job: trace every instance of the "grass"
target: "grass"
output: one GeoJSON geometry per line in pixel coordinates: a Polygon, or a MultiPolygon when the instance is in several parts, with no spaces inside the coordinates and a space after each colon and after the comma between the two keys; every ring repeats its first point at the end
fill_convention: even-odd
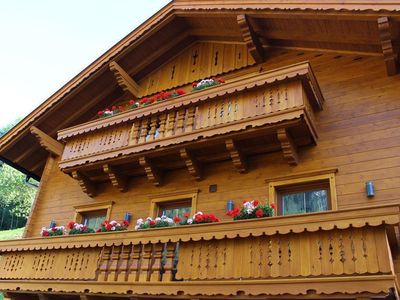
{"type": "MultiPolygon", "coordinates": [[[[24,230],[24,228],[17,228],[19,229],[8,230],[0,231],[0,240],[4,240],[17,239],[22,237],[24,230]]],[[[1,300],[1,296],[0,299],[1,300]]]]}

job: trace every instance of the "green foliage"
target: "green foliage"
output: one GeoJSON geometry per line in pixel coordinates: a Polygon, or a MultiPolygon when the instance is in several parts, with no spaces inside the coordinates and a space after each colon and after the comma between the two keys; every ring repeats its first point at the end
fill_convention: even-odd
{"type": "MultiPolygon", "coordinates": [[[[17,228],[25,225],[27,217],[29,214],[30,208],[36,192],[36,188],[34,188],[25,184],[25,179],[26,175],[3,163],[4,164],[0,164],[0,229],[8,229],[17,228]]],[[[13,127],[16,122],[14,122],[0,129],[0,136],[4,135],[7,131],[13,127]]]]}
{"type": "Polygon", "coordinates": [[[6,230],[0,231],[0,240],[5,240],[18,239],[22,237],[24,231],[24,227],[20,228],[11,230],[6,230]]]}

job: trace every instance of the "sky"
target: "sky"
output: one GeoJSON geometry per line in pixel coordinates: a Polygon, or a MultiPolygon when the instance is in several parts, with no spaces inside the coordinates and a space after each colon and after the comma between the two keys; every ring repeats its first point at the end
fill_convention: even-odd
{"type": "Polygon", "coordinates": [[[0,128],[15,120],[26,116],[77,74],[134,29],[169,2],[168,0],[23,0],[0,0],[0,128]]]}

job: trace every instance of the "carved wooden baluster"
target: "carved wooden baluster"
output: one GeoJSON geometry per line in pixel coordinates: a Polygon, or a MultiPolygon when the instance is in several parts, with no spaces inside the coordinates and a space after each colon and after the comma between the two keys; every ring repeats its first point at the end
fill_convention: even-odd
{"type": "Polygon", "coordinates": [[[129,144],[137,144],[139,139],[140,129],[140,121],[138,120],[136,120],[132,125],[130,132],[129,139],[129,144]]]}
{"type": "Polygon", "coordinates": [[[153,244],[153,248],[152,253],[153,253],[152,258],[152,263],[149,271],[150,281],[155,282],[161,281],[162,258],[163,254],[163,244],[161,243],[156,243],[158,244],[153,244]]]}
{"type": "Polygon", "coordinates": [[[152,256],[153,252],[153,248],[152,244],[145,244],[142,249],[142,256],[140,269],[139,274],[139,282],[145,282],[150,280],[149,276],[150,274],[153,257],[152,256]]]}
{"type": "Polygon", "coordinates": [[[168,282],[173,280],[174,258],[175,260],[176,243],[168,242],[166,245],[165,265],[163,266],[164,272],[162,276],[162,281],[164,282],[168,282]]]}
{"type": "Polygon", "coordinates": [[[140,135],[139,139],[139,143],[143,143],[146,142],[146,138],[149,132],[150,120],[150,118],[146,118],[142,120],[141,125],[140,135]]]}
{"type": "Polygon", "coordinates": [[[142,250],[143,246],[144,245],[141,244],[137,245],[133,245],[131,249],[130,258],[128,265],[128,271],[126,275],[126,281],[131,282],[138,281],[140,272],[142,257],[142,250]]]}
{"type": "Polygon", "coordinates": [[[109,264],[110,259],[111,255],[111,247],[104,246],[101,253],[98,266],[96,270],[96,277],[97,281],[106,281],[107,279],[109,264]]]}
{"type": "Polygon", "coordinates": [[[117,276],[118,264],[120,257],[121,251],[121,247],[117,246],[113,246],[112,248],[112,252],[110,256],[108,271],[107,281],[116,281],[117,276]]]}
{"type": "Polygon", "coordinates": [[[186,109],[185,108],[181,108],[178,112],[178,114],[176,128],[175,134],[179,134],[184,132],[184,126],[186,113],[186,109]]]}
{"type": "Polygon", "coordinates": [[[160,125],[158,131],[158,139],[162,138],[164,137],[166,132],[166,127],[167,115],[168,114],[164,113],[160,115],[159,122],[160,125]]]}
{"type": "Polygon", "coordinates": [[[167,126],[166,137],[169,137],[174,135],[175,128],[176,112],[177,111],[172,111],[168,113],[168,119],[167,126]]]}
{"type": "Polygon", "coordinates": [[[194,130],[195,119],[195,115],[196,107],[194,106],[192,106],[188,108],[187,113],[187,120],[185,128],[185,132],[190,132],[194,130]]]}
{"type": "Polygon", "coordinates": [[[155,134],[157,129],[158,121],[158,117],[154,115],[151,117],[150,128],[150,129],[147,136],[146,137],[146,141],[151,141],[155,139],[155,134]]]}
{"type": "Polygon", "coordinates": [[[115,280],[119,282],[121,282],[125,281],[126,274],[128,270],[128,264],[130,256],[131,246],[132,245],[122,245],[116,272],[115,280]]]}

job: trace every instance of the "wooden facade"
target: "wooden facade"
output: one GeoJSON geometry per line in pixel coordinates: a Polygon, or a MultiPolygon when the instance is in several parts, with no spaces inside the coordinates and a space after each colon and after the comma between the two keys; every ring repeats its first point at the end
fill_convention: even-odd
{"type": "Polygon", "coordinates": [[[399,75],[400,27],[400,2],[392,0],[377,4],[370,1],[189,1],[175,0],[166,6],[68,83],[0,140],[0,157],[33,177],[42,178],[23,239],[0,242],[0,287],[10,299],[137,299],[141,298],[224,299],[281,299],[304,298],[374,299],[398,297],[400,265],[398,257],[400,185],[400,79],[399,75]],[[40,230],[54,220],[58,226],[81,218],[88,211],[105,210],[109,219],[122,220],[127,212],[137,218],[157,215],[157,204],[183,199],[190,199],[192,211],[214,212],[222,221],[218,223],[150,229],[134,231],[134,224],[126,231],[55,237],[40,237],[40,230]],[[320,181],[327,187],[329,203],[326,211],[284,216],[279,194],[286,187],[300,188],[320,181]],[[277,204],[276,217],[233,221],[225,214],[228,199],[238,207],[244,198],[277,204]],[[183,95],[100,119],[95,116],[98,110],[178,88],[187,92],[183,95]],[[213,76],[224,77],[225,83],[191,93],[192,83],[213,76]],[[365,183],[372,180],[376,195],[367,198],[365,183]]]}

